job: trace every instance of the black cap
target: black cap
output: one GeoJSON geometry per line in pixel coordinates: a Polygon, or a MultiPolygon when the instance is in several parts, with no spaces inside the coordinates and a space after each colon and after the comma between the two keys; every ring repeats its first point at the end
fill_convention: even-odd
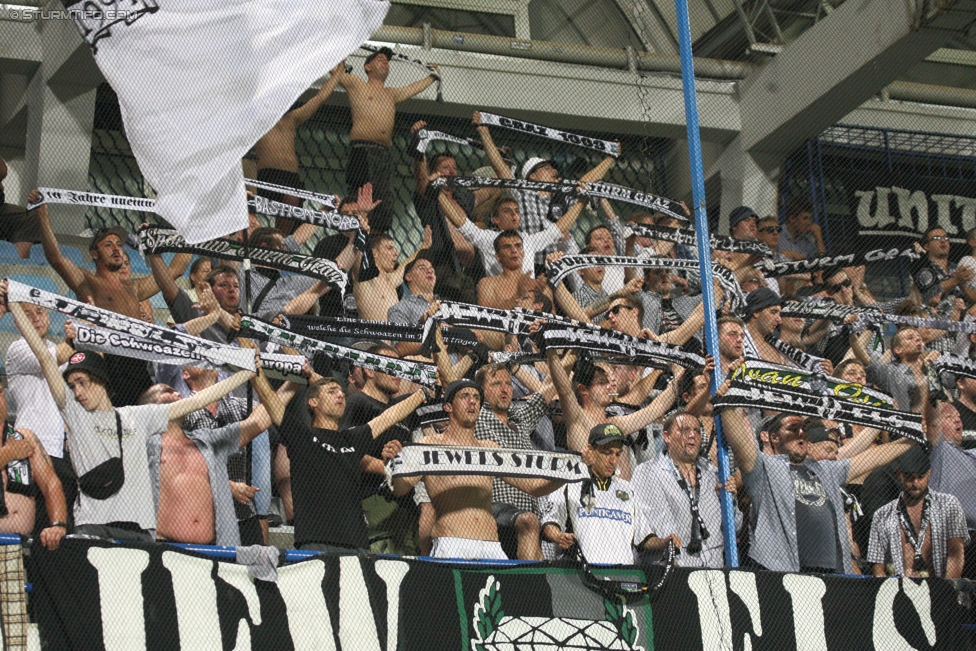
{"type": "Polygon", "coordinates": [[[729,226],[730,230],[734,229],[737,224],[751,217],[759,218],[754,210],[746,206],[741,206],[732,210],[729,216],[729,226]]]}
{"type": "Polygon", "coordinates": [[[461,390],[467,388],[472,388],[476,389],[482,402],[484,399],[483,391],[475,382],[469,379],[459,379],[448,384],[444,392],[444,403],[451,403],[455,395],[461,390]]]}
{"type": "Polygon", "coordinates": [[[629,441],[627,438],[617,426],[613,424],[602,424],[594,427],[589,431],[588,443],[595,447],[618,441],[625,444],[629,441]]]}
{"type": "Polygon", "coordinates": [[[62,374],[65,381],[71,373],[75,371],[84,371],[108,385],[109,383],[109,369],[103,357],[99,354],[95,352],[77,352],[70,357],[68,364],[62,374]]]}
{"type": "Polygon", "coordinates": [[[923,474],[929,471],[930,467],[930,460],[928,455],[921,446],[915,446],[900,456],[894,463],[895,470],[908,474],[923,474]]]}
{"type": "Polygon", "coordinates": [[[90,251],[95,249],[98,243],[110,235],[116,235],[120,240],[123,245],[127,242],[129,235],[127,230],[119,226],[114,226],[97,229],[93,235],[90,245],[90,251]]]}
{"type": "Polygon", "coordinates": [[[368,55],[365,60],[366,64],[370,63],[375,57],[381,54],[385,55],[388,60],[392,60],[394,54],[392,49],[388,47],[383,47],[368,55]]]}
{"type": "Polygon", "coordinates": [[[746,295],[745,312],[747,318],[760,311],[770,307],[782,305],[782,299],[778,294],[768,287],[760,287],[746,295]]]}

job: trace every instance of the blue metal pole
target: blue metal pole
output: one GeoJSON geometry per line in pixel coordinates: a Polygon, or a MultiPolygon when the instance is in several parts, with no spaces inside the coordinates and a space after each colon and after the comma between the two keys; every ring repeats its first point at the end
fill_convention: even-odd
{"type": "MultiPolygon", "coordinates": [[[[687,0],[675,0],[685,108],[697,245],[701,270],[705,322],[704,327],[706,348],[715,359],[718,366],[711,379],[713,396],[722,381],[716,318],[716,304],[712,279],[712,267],[699,128],[689,15],[687,0]]],[[[739,567],[735,530],[734,506],[732,495],[723,489],[730,474],[729,456],[725,446],[720,417],[715,417],[715,430],[717,438],[719,477],[722,484],[721,499],[725,557],[726,567],[739,567]]]]}

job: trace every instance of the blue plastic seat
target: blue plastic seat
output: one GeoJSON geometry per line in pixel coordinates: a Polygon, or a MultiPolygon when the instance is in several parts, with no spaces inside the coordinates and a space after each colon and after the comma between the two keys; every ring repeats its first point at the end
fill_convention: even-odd
{"type": "Polygon", "coordinates": [[[12,243],[4,240],[0,240],[0,261],[10,264],[32,264],[29,260],[21,259],[16,246],[12,243]]]}

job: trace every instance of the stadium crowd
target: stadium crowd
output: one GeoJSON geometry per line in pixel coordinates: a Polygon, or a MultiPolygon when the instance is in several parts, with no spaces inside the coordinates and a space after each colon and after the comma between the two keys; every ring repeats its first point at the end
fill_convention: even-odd
{"type": "MultiPolygon", "coordinates": [[[[976,233],[969,234],[974,256],[950,261],[948,233],[934,225],[920,239],[911,290],[902,300],[878,303],[865,282],[865,266],[833,266],[766,278],[760,255],[716,247],[713,259],[732,273],[744,299],[736,306],[728,286],[716,283],[719,351],[696,369],[669,363],[649,367],[575,348],[543,347],[544,316],[525,333],[471,328],[466,345],[447,338],[450,328],[434,326],[434,343],[337,335],[324,338],[376,357],[432,362],[439,368],[436,392],[397,376],[315,354],[302,367],[302,381],[269,381],[260,359],[277,347],[241,336],[242,316],[252,315],[287,329],[290,317],[309,314],[409,326],[427,323],[445,302],[553,315],[704,357],[702,273],[682,267],[607,265],[607,256],[698,261],[695,247],[649,236],[640,226],[688,230],[690,222],[663,212],[632,212],[622,218],[607,198],[592,202],[603,219],[578,243],[570,229],[591,202],[585,191],[615,164],[611,155],[577,179],[579,193],[562,195],[521,187],[464,189],[442,181],[464,175],[450,154],[416,155],[414,204],[425,233],[419,250],[405,252],[393,236],[391,138],[396,104],[434,83],[431,76],[399,89],[385,87],[391,55],[385,48],[367,58],[365,80],[338,66],[314,98],[290,110],[256,146],[257,180],[301,190],[294,134],[339,85],[348,93],[353,119],[346,194],[336,212],[356,217],[369,242],[358,247],[355,231],[325,233],[312,252],[350,274],[344,291],[324,280],[267,267],[179,253],[168,266],[157,253],[145,256],[153,275],[132,278],[125,228],[102,228],[90,239],[93,272],[62,256],[45,203],[26,213],[27,230],[77,299],[128,317],[153,320],[144,302],[161,292],[176,330],[214,342],[254,349],[258,372],[167,365],[75,347],[78,321],[67,323],[64,341],[55,345],[46,308],[3,298],[23,336],[6,351],[7,390],[19,408],[2,435],[0,531],[35,536],[52,549],[66,534],[238,546],[268,543],[269,517],[294,525],[294,546],[329,553],[383,553],[458,558],[542,560],[582,554],[595,564],[673,561],[684,567],[723,567],[725,537],[737,538],[742,566],[779,571],[975,578],[972,532],[976,525],[976,452],[967,433],[976,431],[976,378],[936,373],[941,355],[973,360],[973,334],[900,323],[877,329],[854,327],[856,314],[840,319],[784,315],[784,304],[845,306],[931,320],[972,323],[976,314],[976,233]],[[720,485],[709,374],[728,378],[747,363],[780,365],[815,379],[871,387],[890,397],[892,410],[919,415],[926,444],[884,429],[807,414],[725,404],[720,417],[734,467],[728,481],[720,485]],[[387,463],[412,444],[580,453],[589,473],[583,482],[466,473],[385,477],[387,463]],[[545,272],[564,255],[598,256],[599,265],[573,270],[553,287],[545,272]],[[734,532],[721,520],[721,488],[734,498],[734,532]],[[440,421],[421,423],[420,410],[442,404],[440,421]],[[272,512],[272,493],[280,497],[281,512],[272,512]]],[[[810,205],[795,199],[783,206],[784,222],[742,206],[730,213],[730,240],[768,245],[773,263],[818,259],[829,253],[810,205]]],[[[473,125],[496,179],[561,182],[555,162],[538,156],[515,164],[493,140],[500,137],[474,113],[473,125]]],[[[321,227],[279,216],[275,227],[262,227],[252,212],[247,246],[299,253],[321,227]]],[[[292,206],[304,205],[298,196],[257,188],[258,197],[292,206]]]]}

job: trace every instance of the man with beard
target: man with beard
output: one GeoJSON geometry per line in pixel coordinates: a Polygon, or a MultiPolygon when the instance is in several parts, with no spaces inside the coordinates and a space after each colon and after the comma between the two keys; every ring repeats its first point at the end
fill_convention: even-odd
{"type": "Polygon", "coordinates": [[[964,549],[969,540],[965,516],[958,499],[952,495],[928,489],[931,470],[928,455],[920,448],[913,448],[895,463],[897,477],[903,491],[900,496],[874,513],[867,559],[873,564],[873,576],[885,577],[889,567],[893,575],[914,578],[942,577],[952,579],[961,577],[964,564],[964,549]]]}
{"type": "MultiPolygon", "coordinates": [[[[40,227],[42,246],[48,262],[81,301],[89,300],[96,306],[137,319],[143,319],[139,304],[159,291],[153,276],[147,276],[133,280],[124,280],[119,273],[123,269],[125,254],[123,247],[128,237],[126,230],[117,226],[99,229],[94,233],[90,245],[90,255],[96,266],[95,274],[81,268],[62,255],[50,222],[47,204],[41,204],[32,211],[40,227]]],[[[104,358],[108,366],[114,405],[119,406],[135,405],[140,395],[153,384],[144,361],[110,355],[104,358]]],[[[181,254],[174,257],[169,269],[170,278],[176,278],[183,274],[192,257],[188,254],[181,254]]],[[[40,191],[32,190],[27,201],[32,203],[40,199],[40,191]]]]}
{"type": "Polygon", "coordinates": [[[743,355],[744,331],[744,323],[739,318],[731,316],[724,316],[719,319],[717,323],[719,339],[720,362],[722,375],[726,376],[733,367],[733,363],[740,359],[743,355]]]}
{"type": "MultiPolygon", "coordinates": [[[[433,543],[432,556],[436,558],[454,558],[504,560],[508,559],[499,542],[497,526],[492,513],[492,477],[485,475],[426,475],[410,477],[395,477],[393,481],[394,493],[399,496],[407,494],[410,488],[423,480],[437,515],[433,530],[433,543]]],[[[449,416],[449,425],[442,433],[424,437],[419,444],[496,448],[500,447],[495,442],[475,439],[474,430],[481,409],[483,394],[479,386],[470,380],[463,379],[449,383],[444,392],[444,410],[449,416]]],[[[502,477],[503,481],[535,497],[541,497],[559,488],[563,482],[547,480],[510,477],[502,477]]],[[[399,442],[390,442],[389,446],[400,449],[399,442]]]]}
{"type": "Polygon", "coordinates": [[[351,151],[346,174],[347,191],[351,194],[367,182],[372,182],[374,195],[381,203],[370,217],[370,231],[374,234],[388,232],[392,224],[393,210],[392,180],[394,169],[394,157],[390,150],[397,104],[418,94],[430,86],[435,80],[434,73],[405,87],[386,88],[385,83],[389,75],[393,51],[387,46],[367,56],[364,66],[366,81],[346,72],[342,65],[336,67],[332,75],[347,93],[352,115],[350,142],[351,151]]]}
{"type": "Polygon", "coordinates": [[[727,408],[722,413],[724,432],[742,472],[743,482],[752,503],[749,562],[754,568],[785,572],[852,573],[853,569],[849,537],[847,533],[843,499],[839,489],[852,479],[866,474],[898,457],[916,444],[906,439],[871,448],[850,459],[816,461],[810,455],[804,416],[781,413],[767,420],[760,429],[759,436],[768,440],[771,454],[759,453],[755,431],[741,408],[727,408]]]}

